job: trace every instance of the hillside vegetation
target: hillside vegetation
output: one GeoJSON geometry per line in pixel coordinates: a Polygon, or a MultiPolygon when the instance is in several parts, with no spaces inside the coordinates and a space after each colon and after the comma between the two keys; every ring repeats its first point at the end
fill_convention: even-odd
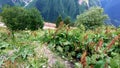
{"type": "MultiPolygon", "coordinates": [[[[32,0],[32,2],[25,0],[19,0],[11,1],[13,0],[5,1],[7,0],[2,0],[1,2],[0,0],[0,5],[4,5],[7,4],[11,5],[24,7],[26,8],[30,8],[34,7],[38,9],[41,13],[45,21],[55,22],[58,16],[61,15],[63,18],[64,19],[68,16],[70,17],[72,21],[75,21],[76,16],[81,13],[83,13],[84,10],[88,9],[88,7],[86,3],[87,2],[83,2],[80,6],[78,2],[80,1],[78,0],[32,0]]],[[[89,7],[93,6],[97,6],[100,5],[100,1],[98,0],[90,0],[88,4],[89,4],[89,7]]]]}
{"type": "Polygon", "coordinates": [[[61,16],[57,19],[56,23],[57,25],[56,29],[51,29],[43,30],[43,19],[38,10],[34,8],[30,9],[23,8],[21,7],[16,7],[6,6],[1,9],[4,10],[0,13],[1,19],[4,23],[5,23],[6,27],[0,27],[0,68],[120,68],[120,28],[117,28],[111,25],[107,25],[104,23],[108,18],[108,17],[104,12],[102,8],[98,7],[94,7],[90,8],[82,13],[84,14],[79,14],[75,20],[75,23],[72,23],[70,18],[69,17],[64,20],[61,16]]]}

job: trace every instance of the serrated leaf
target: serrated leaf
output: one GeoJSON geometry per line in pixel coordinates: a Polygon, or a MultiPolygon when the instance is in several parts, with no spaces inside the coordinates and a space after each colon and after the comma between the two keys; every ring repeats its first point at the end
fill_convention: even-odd
{"type": "Polygon", "coordinates": [[[97,62],[94,68],[104,68],[105,62],[106,61],[101,60],[97,62]]]}
{"type": "Polygon", "coordinates": [[[57,50],[61,52],[63,52],[63,48],[59,46],[57,46],[57,50]]]}
{"type": "Polygon", "coordinates": [[[4,60],[1,58],[0,59],[0,68],[1,66],[2,65],[4,60]]]}

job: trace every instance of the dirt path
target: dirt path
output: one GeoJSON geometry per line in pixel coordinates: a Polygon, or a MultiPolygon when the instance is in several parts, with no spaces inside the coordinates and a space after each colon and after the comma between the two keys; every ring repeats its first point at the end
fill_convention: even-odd
{"type": "Polygon", "coordinates": [[[0,22],[0,27],[7,27],[3,24],[5,23],[0,22]]]}
{"type": "Polygon", "coordinates": [[[45,57],[49,58],[48,59],[48,65],[49,67],[47,68],[52,68],[52,65],[56,63],[57,61],[64,65],[66,68],[73,68],[73,64],[65,60],[61,59],[62,58],[56,55],[51,51],[50,52],[49,47],[48,49],[46,45],[43,45],[43,46],[39,48],[40,47],[36,48],[37,55],[38,53],[39,57],[42,53],[45,57]]]}

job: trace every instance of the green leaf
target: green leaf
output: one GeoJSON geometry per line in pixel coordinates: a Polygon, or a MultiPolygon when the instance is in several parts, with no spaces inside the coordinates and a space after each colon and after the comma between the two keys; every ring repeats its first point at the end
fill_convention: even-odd
{"type": "Polygon", "coordinates": [[[14,63],[15,59],[20,55],[14,55],[10,57],[11,62],[14,63]]]}
{"type": "Polygon", "coordinates": [[[7,43],[2,41],[1,43],[0,41],[0,49],[2,49],[8,47],[10,45],[7,43]]]}
{"type": "Polygon", "coordinates": [[[68,45],[72,43],[68,41],[67,41],[62,43],[64,44],[62,45],[68,45]]]}
{"type": "Polygon", "coordinates": [[[94,68],[104,68],[105,64],[105,61],[101,60],[97,62],[94,68]]]}
{"type": "Polygon", "coordinates": [[[75,63],[75,68],[82,68],[83,67],[82,64],[78,63],[75,63]]]}
{"type": "Polygon", "coordinates": [[[63,48],[59,46],[57,46],[57,50],[61,52],[62,53],[63,52],[63,48]]]}
{"type": "Polygon", "coordinates": [[[4,60],[0,57],[0,68],[1,66],[2,65],[4,60]]]}
{"type": "Polygon", "coordinates": [[[120,66],[120,55],[118,55],[116,56],[110,60],[110,67],[113,68],[119,68],[120,66]]]}

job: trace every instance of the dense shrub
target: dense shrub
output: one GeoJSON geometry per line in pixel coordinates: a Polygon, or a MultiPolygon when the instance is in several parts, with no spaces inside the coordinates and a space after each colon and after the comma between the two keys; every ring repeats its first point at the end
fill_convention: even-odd
{"type": "Polygon", "coordinates": [[[50,33],[47,34],[46,32],[45,34],[44,38],[45,36],[44,41],[47,42],[48,42],[50,49],[51,49],[56,52],[60,54],[58,55],[62,55],[66,57],[70,57],[67,59],[72,59],[72,57],[76,57],[78,53],[77,52],[77,48],[79,48],[80,42],[79,43],[80,39],[78,38],[82,37],[82,35],[80,36],[79,37],[80,33],[81,32],[76,32],[80,30],[72,30],[70,33],[69,29],[70,30],[69,28],[65,29],[65,27],[62,27],[60,28],[54,32],[49,34],[50,33]]]}
{"type": "MultiPolygon", "coordinates": [[[[91,30],[86,31],[88,32],[83,32],[76,28],[77,29],[70,29],[66,27],[61,27],[60,29],[60,27],[54,32],[47,31],[49,32],[47,33],[45,33],[44,39],[46,39],[45,42],[47,42],[50,49],[58,54],[64,58],[66,58],[70,60],[72,60],[72,62],[76,61],[81,63],[83,68],[90,68],[88,67],[93,66],[95,68],[104,68],[105,64],[109,64],[105,67],[112,67],[112,61],[110,60],[112,60],[117,56],[118,56],[120,52],[119,47],[120,49],[119,44],[120,44],[119,40],[120,40],[119,30],[117,30],[113,27],[106,27],[102,26],[104,27],[96,28],[96,29],[91,31],[91,30]]],[[[120,66],[116,63],[120,62],[115,60],[114,63],[116,66],[113,65],[114,67],[118,67],[120,66]]],[[[77,67],[80,68],[82,67],[77,67]]],[[[117,59],[119,59],[118,57],[117,59]]]]}
{"type": "Polygon", "coordinates": [[[28,12],[28,22],[27,20],[28,23],[27,28],[31,30],[35,30],[39,28],[42,28],[44,24],[43,25],[43,21],[39,11],[35,8],[31,8],[33,9],[29,9],[28,12]]]}
{"type": "Polygon", "coordinates": [[[42,18],[40,15],[40,12],[36,9],[35,8],[31,9],[27,9],[20,7],[15,7],[5,6],[7,7],[3,7],[2,10],[1,14],[0,15],[2,16],[2,20],[5,24],[10,30],[25,30],[26,29],[35,30],[39,28],[42,28],[43,27],[43,23],[42,18]]]}
{"type": "Polygon", "coordinates": [[[56,21],[56,27],[58,27],[60,23],[60,22],[64,21],[62,19],[62,17],[63,16],[59,15],[56,21]]]}
{"type": "Polygon", "coordinates": [[[64,24],[69,25],[71,24],[71,20],[70,17],[66,17],[64,21],[64,24]]]}
{"type": "Polygon", "coordinates": [[[100,26],[104,24],[104,22],[108,17],[108,16],[104,14],[103,9],[99,7],[93,7],[91,8],[82,14],[78,15],[77,17],[77,21],[76,22],[77,26],[81,27],[80,26],[81,24],[85,26],[86,29],[93,29],[100,26]]]}

